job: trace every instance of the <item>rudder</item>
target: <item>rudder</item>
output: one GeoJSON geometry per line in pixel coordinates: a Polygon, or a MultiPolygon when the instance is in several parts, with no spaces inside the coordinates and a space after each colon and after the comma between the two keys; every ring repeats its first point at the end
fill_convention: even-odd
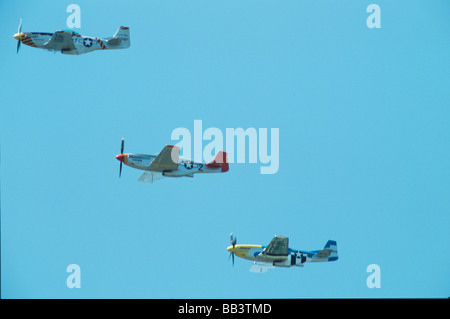
{"type": "Polygon", "coordinates": [[[214,168],[221,168],[221,172],[227,172],[229,169],[229,165],[227,160],[227,156],[226,152],[219,151],[212,162],[205,164],[206,166],[214,168]]]}
{"type": "Polygon", "coordinates": [[[338,260],[337,242],[333,240],[328,240],[325,246],[324,245],[324,249],[330,249],[331,251],[331,252],[328,258],[328,261],[334,261],[338,260]]]}
{"type": "Polygon", "coordinates": [[[114,35],[112,39],[108,40],[108,44],[115,45],[116,45],[121,48],[128,48],[130,45],[130,32],[128,27],[122,26],[121,26],[114,35]]]}

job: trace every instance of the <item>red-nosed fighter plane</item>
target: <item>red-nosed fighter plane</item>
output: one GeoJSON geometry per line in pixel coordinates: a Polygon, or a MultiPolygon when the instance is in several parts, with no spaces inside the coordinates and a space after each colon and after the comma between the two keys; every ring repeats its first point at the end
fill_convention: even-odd
{"type": "Polygon", "coordinates": [[[137,181],[151,183],[163,177],[192,177],[197,173],[216,173],[227,172],[229,168],[227,157],[225,152],[219,151],[212,162],[208,163],[199,163],[189,160],[181,158],[179,155],[180,147],[169,145],[165,146],[161,152],[156,155],[152,155],[128,153],[123,154],[124,146],[124,139],[122,139],[121,150],[121,154],[117,155],[116,159],[120,161],[119,177],[121,176],[122,164],[145,171],[137,181]]]}

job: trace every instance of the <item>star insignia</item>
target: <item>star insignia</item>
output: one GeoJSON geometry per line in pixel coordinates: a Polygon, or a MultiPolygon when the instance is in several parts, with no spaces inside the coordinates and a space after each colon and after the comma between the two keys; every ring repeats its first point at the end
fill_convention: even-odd
{"type": "Polygon", "coordinates": [[[84,38],[83,44],[87,47],[91,47],[92,45],[92,40],[88,38],[86,38],[85,40],[84,38]]]}

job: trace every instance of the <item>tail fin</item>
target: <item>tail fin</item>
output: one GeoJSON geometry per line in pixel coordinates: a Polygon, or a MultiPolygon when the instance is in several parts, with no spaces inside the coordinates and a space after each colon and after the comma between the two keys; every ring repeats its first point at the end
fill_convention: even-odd
{"type": "Polygon", "coordinates": [[[328,261],[334,261],[338,259],[337,242],[333,240],[328,240],[325,246],[324,245],[324,249],[329,249],[331,250],[330,254],[328,258],[328,261]]]}
{"type": "Polygon", "coordinates": [[[212,162],[205,164],[207,166],[213,168],[221,168],[221,172],[227,172],[229,169],[229,165],[227,160],[227,156],[226,152],[219,151],[212,162]]]}
{"type": "Polygon", "coordinates": [[[111,46],[111,48],[128,48],[130,45],[130,35],[129,28],[127,27],[121,26],[114,35],[111,39],[107,40],[107,44],[111,46]]]}

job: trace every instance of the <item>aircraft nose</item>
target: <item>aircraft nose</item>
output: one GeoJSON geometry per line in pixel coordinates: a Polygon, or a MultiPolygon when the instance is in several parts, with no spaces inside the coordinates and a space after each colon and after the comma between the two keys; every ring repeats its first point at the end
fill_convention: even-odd
{"type": "Polygon", "coordinates": [[[21,38],[21,34],[19,33],[15,33],[17,34],[13,34],[15,35],[13,36],[16,40],[20,40],[21,38]]]}
{"type": "Polygon", "coordinates": [[[116,156],[116,159],[120,161],[120,162],[124,162],[125,155],[124,154],[120,154],[116,156]]]}
{"type": "Polygon", "coordinates": [[[233,246],[229,246],[228,248],[227,246],[227,249],[231,254],[234,250],[233,246]]]}

